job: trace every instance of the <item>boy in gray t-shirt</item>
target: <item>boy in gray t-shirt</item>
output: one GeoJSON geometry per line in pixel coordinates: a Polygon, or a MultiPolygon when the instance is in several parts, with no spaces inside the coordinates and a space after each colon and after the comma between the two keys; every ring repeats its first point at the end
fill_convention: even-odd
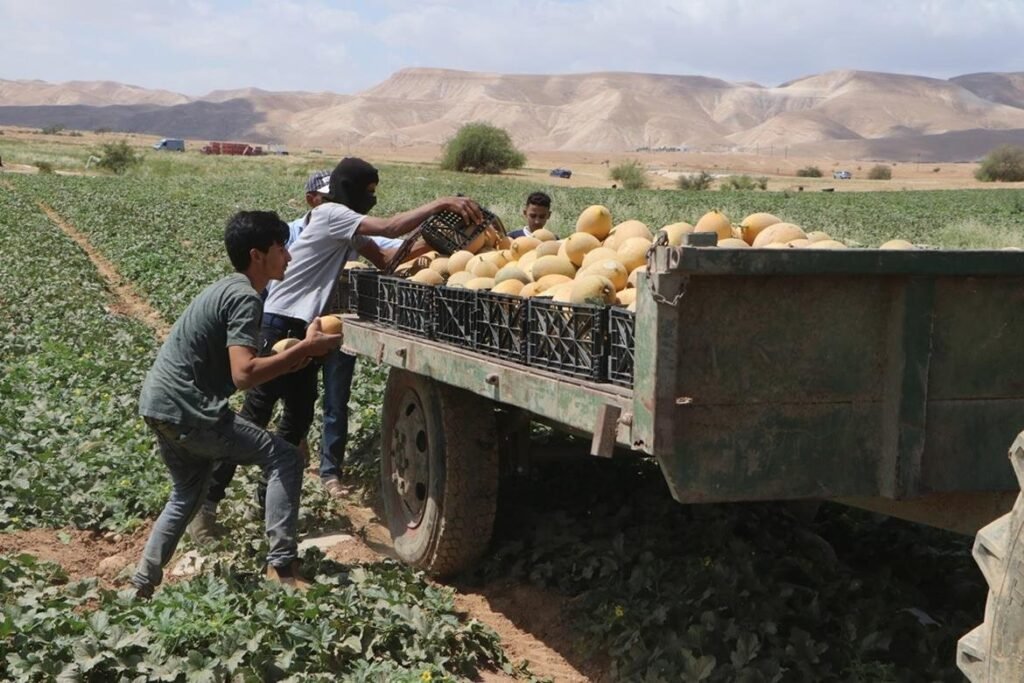
{"type": "Polygon", "coordinates": [[[225,232],[225,246],[236,272],[208,286],[189,306],[173,326],[142,386],[139,411],[157,438],[160,454],[172,478],[172,493],[154,526],[132,581],[140,597],[149,597],[163,578],[163,567],[170,560],[188,523],[199,508],[217,461],[261,465],[268,476],[266,530],[269,542],[267,577],[287,585],[305,586],[298,572],[296,531],[302,463],[294,446],[230,412],[227,399],[238,389],[247,389],[310,364],[310,360],[339,347],[342,335],[323,335],[318,318],[311,322],[303,339],[287,350],[261,358],[257,353],[262,303],[259,294],[271,280],[282,280],[290,255],[285,246],[289,227],[272,212],[240,212],[229,220],[225,232]]]}

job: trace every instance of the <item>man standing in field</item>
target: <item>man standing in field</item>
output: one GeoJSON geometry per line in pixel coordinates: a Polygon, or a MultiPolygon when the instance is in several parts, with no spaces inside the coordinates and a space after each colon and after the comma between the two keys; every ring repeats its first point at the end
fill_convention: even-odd
{"type": "Polygon", "coordinates": [[[545,193],[537,191],[530,194],[527,198],[523,214],[527,222],[526,226],[512,232],[507,236],[511,239],[524,236],[531,236],[533,232],[544,228],[551,215],[551,197],[545,193]]]}
{"type": "MultiPolygon", "coordinates": [[[[386,254],[380,250],[373,238],[397,238],[411,231],[432,214],[445,209],[453,211],[475,225],[484,219],[475,201],[462,197],[442,198],[388,218],[367,216],[375,205],[379,175],[377,169],[363,159],[347,158],[341,160],[318,190],[324,200],[304,217],[305,226],[292,246],[287,278],[271,287],[265,304],[261,334],[266,345],[286,336],[302,336],[308,324],[326,310],[344,263],[355,259],[357,251],[381,269],[386,265],[386,254]]],[[[283,400],[291,407],[277,429],[282,438],[297,445],[312,424],[317,393],[316,366],[311,365],[248,391],[241,415],[260,425],[269,424],[277,400],[283,400]]],[[[322,482],[333,495],[341,494],[341,485],[338,476],[347,436],[347,405],[353,365],[349,364],[341,370],[348,373],[325,389],[333,393],[325,402],[325,414],[339,416],[336,425],[341,434],[341,403],[345,405],[345,436],[325,444],[321,462],[322,482]]],[[[233,475],[234,468],[226,461],[224,467],[218,469],[215,486],[191,528],[193,536],[200,539],[212,534],[216,519],[216,507],[233,475]]]]}
{"type": "Polygon", "coordinates": [[[243,211],[230,218],[225,231],[225,247],[236,272],[210,285],[197,296],[173,326],[142,386],[139,411],[157,438],[160,454],[172,478],[172,493],[153,528],[132,581],[140,597],[149,597],[163,578],[163,568],[173,554],[189,520],[199,508],[215,464],[219,461],[261,465],[268,474],[266,529],[269,542],[267,577],[298,588],[305,585],[298,573],[296,530],[302,469],[295,446],[229,411],[227,398],[238,389],[248,389],[308,365],[310,360],[340,346],[341,335],[324,335],[317,319],[311,322],[303,339],[286,351],[267,357],[258,356],[259,324],[263,307],[259,293],[273,280],[282,280],[290,257],[285,245],[289,228],[273,212],[243,211]]]}

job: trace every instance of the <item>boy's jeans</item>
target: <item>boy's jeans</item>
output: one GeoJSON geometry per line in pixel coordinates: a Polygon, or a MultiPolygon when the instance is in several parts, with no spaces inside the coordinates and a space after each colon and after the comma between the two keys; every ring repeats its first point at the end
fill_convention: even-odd
{"type": "Polygon", "coordinates": [[[323,405],[323,434],[321,445],[320,467],[319,472],[322,479],[340,476],[340,470],[344,457],[348,435],[348,405],[356,360],[356,356],[337,351],[330,351],[323,361],[324,400],[323,405]]]}
{"type": "Polygon", "coordinates": [[[173,485],[170,498],[156,521],[132,581],[137,588],[160,585],[163,575],[163,568],[172,556],[189,522],[204,500],[214,466],[220,461],[236,464],[254,464],[263,466],[269,478],[265,515],[266,531],[270,546],[267,562],[276,567],[286,566],[297,557],[296,532],[303,462],[295,446],[228,411],[214,426],[186,427],[150,418],[144,418],[157,437],[160,453],[170,473],[173,485]]]}

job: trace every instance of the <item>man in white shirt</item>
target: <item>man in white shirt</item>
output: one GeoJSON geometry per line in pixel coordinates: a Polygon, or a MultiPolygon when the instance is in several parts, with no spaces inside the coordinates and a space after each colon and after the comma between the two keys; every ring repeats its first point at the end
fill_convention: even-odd
{"type": "Polygon", "coordinates": [[[533,232],[544,228],[551,215],[551,197],[545,193],[537,191],[530,194],[527,199],[523,214],[527,222],[526,226],[512,232],[508,235],[511,240],[522,236],[531,236],[533,232]]]}

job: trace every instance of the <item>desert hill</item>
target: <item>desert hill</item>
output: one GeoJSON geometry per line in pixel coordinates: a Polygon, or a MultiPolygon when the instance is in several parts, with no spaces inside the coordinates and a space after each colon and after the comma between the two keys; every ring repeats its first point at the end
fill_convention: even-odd
{"type": "Polygon", "coordinates": [[[232,138],[306,146],[399,146],[440,144],[466,122],[484,120],[507,129],[520,147],[530,151],[626,152],[640,148],[682,148],[705,151],[801,150],[858,157],[944,161],[975,159],[985,154],[996,140],[1024,144],[1024,73],[969,74],[946,80],[910,75],[844,70],[815,74],[770,87],[752,83],[733,83],[710,77],[611,72],[564,75],[513,75],[424,68],[403,69],[378,85],[357,94],[264,91],[256,88],[217,91],[198,97],[107,82],[50,84],[39,81],[0,81],[0,124],[43,127],[57,125],[86,130],[101,128],[199,139],[232,138]]]}

